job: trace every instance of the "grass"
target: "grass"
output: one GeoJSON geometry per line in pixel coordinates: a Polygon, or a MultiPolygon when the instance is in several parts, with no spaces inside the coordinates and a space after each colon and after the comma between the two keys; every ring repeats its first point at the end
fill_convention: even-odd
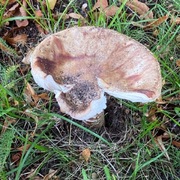
{"type": "MultiPolygon", "coordinates": [[[[0,179],[5,180],[10,178],[15,180],[22,179],[28,176],[32,180],[36,177],[42,178],[49,173],[49,169],[57,170],[55,175],[61,179],[105,179],[109,180],[128,179],[179,179],[180,175],[178,171],[180,166],[180,153],[177,147],[173,145],[173,141],[179,141],[178,132],[180,125],[180,111],[179,107],[180,103],[179,97],[180,89],[179,68],[176,64],[176,60],[180,58],[178,52],[180,47],[176,39],[180,31],[180,26],[173,24],[168,20],[157,27],[158,32],[157,36],[152,36],[153,30],[148,31],[133,25],[133,21],[143,25],[148,21],[139,19],[139,14],[133,13],[130,17],[124,4],[121,4],[117,1],[110,1],[110,4],[115,4],[119,5],[119,9],[114,17],[107,19],[103,12],[96,14],[92,11],[93,4],[91,0],[87,1],[88,8],[86,21],[86,25],[90,25],[109,28],[125,34],[146,45],[154,54],[160,63],[164,84],[162,91],[162,103],[155,102],[143,105],[122,100],[116,99],[116,105],[118,109],[122,114],[118,120],[122,126],[117,127],[113,127],[113,118],[110,126],[97,129],[88,127],[82,123],[66,118],[55,109],[56,105],[53,95],[49,93],[49,101],[40,99],[36,105],[28,103],[25,97],[26,82],[30,82],[36,93],[40,94],[45,91],[37,87],[32,78],[29,68],[20,62],[27,50],[15,57],[14,48],[2,39],[3,44],[8,48],[1,50],[0,75],[0,161],[0,179]],[[156,137],[163,134],[164,132],[168,133],[170,138],[163,140],[165,151],[161,151],[156,141],[156,137]],[[91,151],[91,157],[87,163],[81,157],[81,151],[88,147],[91,151]],[[166,151],[170,159],[167,158],[166,151]]],[[[26,17],[11,17],[3,19],[8,1],[5,5],[0,7],[0,25],[2,29],[8,26],[6,22],[12,23],[16,19],[27,19],[31,22],[36,22],[44,29],[51,33],[76,25],[82,26],[84,22],[81,20],[71,19],[65,20],[64,15],[70,11],[77,12],[81,11],[77,1],[61,2],[58,11],[62,13],[56,19],[53,15],[54,12],[50,10],[48,5],[47,11],[40,0],[39,7],[44,16],[40,18],[35,16],[35,8],[37,4],[31,4],[28,0],[28,8],[25,8],[27,15],[26,17]]],[[[154,16],[158,18],[167,14],[170,12],[167,5],[168,1],[160,1],[155,5],[153,1],[149,1],[148,5],[152,5],[154,16]]],[[[175,13],[179,7],[176,1],[172,1],[175,13]]],[[[26,47],[31,48],[36,45],[30,42],[26,47]]]]}

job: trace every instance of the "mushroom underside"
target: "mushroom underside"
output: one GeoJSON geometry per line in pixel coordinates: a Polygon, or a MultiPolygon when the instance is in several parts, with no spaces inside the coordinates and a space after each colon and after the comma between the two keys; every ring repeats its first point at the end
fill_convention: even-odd
{"type": "Polygon", "coordinates": [[[157,61],[148,49],[136,41],[114,31],[101,28],[87,27],[74,27],[52,35],[47,38],[36,47],[30,59],[32,70],[32,74],[37,84],[45,89],[54,92],[57,100],[62,112],[69,114],[73,118],[81,120],[87,120],[100,113],[106,108],[106,98],[104,94],[106,93],[117,98],[126,99],[135,102],[150,102],[156,99],[160,95],[161,87],[161,77],[159,65],[157,61]]]}

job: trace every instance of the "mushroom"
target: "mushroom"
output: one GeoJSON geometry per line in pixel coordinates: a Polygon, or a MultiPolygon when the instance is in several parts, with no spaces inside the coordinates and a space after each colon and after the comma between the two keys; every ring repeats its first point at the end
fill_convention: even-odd
{"type": "Polygon", "coordinates": [[[158,62],[150,51],[144,46],[135,40],[113,30],[88,26],[89,27],[75,27],[67,29],[51,35],[46,38],[35,48],[33,52],[23,60],[31,64],[31,73],[36,83],[41,87],[54,93],[57,101],[60,107],[61,112],[63,112],[78,120],[90,121],[99,114],[106,108],[106,93],[117,98],[125,99],[134,102],[138,102],[147,103],[155,100],[160,96],[162,85],[160,67],[158,62]]]}

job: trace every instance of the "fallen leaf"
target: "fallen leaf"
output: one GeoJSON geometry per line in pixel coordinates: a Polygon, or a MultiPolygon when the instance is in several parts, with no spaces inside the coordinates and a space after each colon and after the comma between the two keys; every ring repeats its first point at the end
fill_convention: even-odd
{"type": "Polygon", "coordinates": [[[170,160],[169,156],[165,147],[162,140],[162,135],[155,137],[155,141],[159,148],[164,154],[167,159],[170,160]]]}
{"type": "Polygon", "coordinates": [[[89,158],[90,160],[91,153],[89,148],[84,149],[81,153],[81,155],[86,162],[88,162],[89,158]]]}
{"type": "Polygon", "coordinates": [[[57,1],[58,0],[47,0],[47,1],[49,4],[50,9],[53,10],[57,1]]]}
{"type": "Polygon", "coordinates": [[[155,108],[151,108],[145,115],[148,119],[150,122],[155,122],[157,119],[156,114],[157,110],[156,106],[155,108]]]}
{"type": "Polygon", "coordinates": [[[35,12],[35,16],[38,18],[43,17],[43,14],[41,10],[36,10],[35,12]]]}
{"type": "Polygon", "coordinates": [[[93,11],[94,10],[99,8],[104,9],[107,7],[108,7],[108,1],[106,0],[97,0],[97,1],[93,7],[93,11]]]}
{"type": "Polygon", "coordinates": [[[18,166],[22,155],[22,152],[18,152],[14,154],[13,154],[11,158],[11,161],[17,166],[18,166]]]}
{"type": "Polygon", "coordinates": [[[32,145],[28,144],[26,146],[22,146],[18,148],[15,149],[22,152],[25,151],[26,152],[30,147],[32,145]]]}
{"type": "Polygon", "coordinates": [[[4,41],[1,37],[0,40],[0,49],[5,52],[11,55],[17,55],[16,51],[9,46],[7,45],[6,41],[4,41]]]}
{"type": "Polygon", "coordinates": [[[57,14],[53,14],[53,18],[57,20],[60,19],[66,20],[69,19],[69,15],[65,13],[55,13],[57,14]]]}
{"type": "Polygon", "coordinates": [[[19,5],[17,2],[16,4],[15,4],[9,9],[4,13],[3,18],[7,18],[11,17],[18,11],[19,5]]]}
{"type": "Polygon", "coordinates": [[[6,117],[6,119],[3,124],[2,128],[1,133],[2,134],[7,130],[8,126],[16,122],[16,120],[14,119],[12,119],[8,117],[6,117]]]}
{"type": "Polygon", "coordinates": [[[174,24],[179,25],[180,23],[180,17],[175,17],[173,15],[170,21],[173,25],[174,24]]]}
{"type": "Polygon", "coordinates": [[[161,24],[167,20],[169,16],[168,15],[164,15],[166,16],[163,16],[154,21],[150,23],[145,26],[144,25],[144,29],[152,29],[159,26],[161,24]]]}
{"type": "Polygon", "coordinates": [[[120,8],[114,5],[107,7],[104,9],[105,14],[107,17],[112,16],[114,16],[117,12],[119,9],[120,8]]]}
{"type": "MultiPolygon", "coordinates": [[[[22,5],[19,9],[19,12],[15,15],[23,17],[27,16],[27,13],[25,9],[27,7],[27,3],[26,0],[23,0],[23,7],[22,5]]],[[[29,23],[27,19],[23,20],[16,20],[16,25],[19,27],[24,27],[28,25],[29,23]]]]}
{"type": "Polygon", "coordinates": [[[21,35],[17,35],[14,37],[10,38],[6,38],[6,40],[9,44],[13,45],[20,44],[24,45],[26,43],[27,39],[27,35],[25,34],[19,34],[21,35]]]}
{"type": "MultiPolygon", "coordinates": [[[[137,1],[139,0],[134,0],[130,1],[131,0],[127,1],[126,6],[127,6],[132,9],[132,10],[136,12],[140,15],[141,15],[142,18],[149,19],[153,19],[153,12],[151,11],[149,11],[149,7],[144,3],[137,1]]],[[[120,0],[120,2],[122,2],[125,0],[120,0]]]]}
{"type": "MultiPolygon", "coordinates": [[[[0,3],[0,4],[5,5],[7,2],[7,0],[1,0],[0,3]]],[[[12,4],[13,3],[17,1],[15,0],[8,0],[8,4],[12,4]]]]}
{"type": "Polygon", "coordinates": [[[48,34],[48,31],[43,28],[42,27],[41,25],[35,22],[35,25],[38,30],[41,34],[46,34],[44,35],[48,34]]]}
{"type": "Polygon", "coordinates": [[[49,97],[47,93],[41,93],[43,94],[39,94],[38,96],[40,99],[49,100],[49,97]]]}
{"type": "Polygon", "coordinates": [[[156,29],[153,31],[153,34],[156,38],[159,34],[159,31],[160,30],[156,29]]]}
{"type": "MultiPolygon", "coordinates": [[[[32,86],[27,82],[26,83],[26,87],[24,91],[24,95],[27,103],[29,103],[33,106],[36,106],[37,102],[41,99],[45,100],[49,100],[49,97],[47,93],[42,93],[38,95],[39,94],[36,94],[32,86]]],[[[23,60],[24,62],[24,59],[23,60]]]]}
{"type": "Polygon", "coordinates": [[[179,148],[180,148],[180,142],[173,140],[172,143],[173,145],[179,148]]]}
{"type": "Polygon", "coordinates": [[[37,101],[38,103],[39,98],[37,94],[35,92],[31,85],[27,82],[26,83],[26,87],[24,91],[24,95],[26,100],[26,102],[30,103],[32,105],[36,105],[37,101]]]}
{"type": "Polygon", "coordinates": [[[81,15],[76,13],[69,13],[68,16],[75,19],[83,19],[85,18],[81,15]]]}
{"type": "Polygon", "coordinates": [[[179,68],[180,66],[180,59],[176,60],[176,64],[179,68]]]}

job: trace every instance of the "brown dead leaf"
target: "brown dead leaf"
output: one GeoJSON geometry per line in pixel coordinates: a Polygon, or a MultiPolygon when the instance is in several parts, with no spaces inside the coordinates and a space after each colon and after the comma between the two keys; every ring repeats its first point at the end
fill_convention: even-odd
{"type": "Polygon", "coordinates": [[[18,152],[14,154],[13,154],[11,158],[11,161],[17,166],[18,166],[22,155],[22,152],[18,152]]]}
{"type": "Polygon", "coordinates": [[[16,120],[14,119],[10,119],[12,118],[7,117],[3,124],[2,128],[1,133],[2,134],[7,130],[8,126],[16,122],[16,120]]]}
{"type": "Polygon", "coordinates": [[[58,14],[53,14],[53,17],[56,19],[62,18],[63,20],[67,20],[69,17],[69,15],[64,13],[56,13],[58,14]]]}
{"type": "Polygon", "coordinates": [[[152,34],[156,37],[159,35],[159,30],[157,29],[155,29],[152,34]]]}
{"type": "Polygon", "coordinates": [[[153,122],[157,120],[156,114],[157,110],[156,106],[155,108],[151,108],[145,115],[151,123],[152,122],[153,122]]]}
{"type": "Polygon", "coordinates": [[[75,19],[80,19],[84,20],[84,17],[82,15],[75,13],[69,13],[68,16],[75,19]]]}
{"type": "MultiPolygon", "coordinates": [[[[0,0],[0,4],[5,5],[7,2],[7,0],[0,0]]],[[[13,3],[17,1],[15,0],[8,0],[8,4],[12,4],[13,3]]]]}
{"type": "Polygon", "coordinates": [[[49,4],[50,9],[53,10],[56,4],[57,0],[47,0],[47,1],[49,4]]]}
{"type": "Polygon", "coordinates": [[[173,140],[172,143],[173,145],[179,148],[180,148],[180,142],[173,140]]]}
{"type": "MultiPolygon", "coordinates": [[[[144,3],[137,1],[139,0],[134,0],[130,1],[131,0],[127,1],[126,6],[127,6],[132,9],[132,10],[136,12],[140,15],[141,15],[142,18],[147,19],[153,19],[153,12],[149,10],[149,7],[144,3]]],[[[122,2],[125,0],[120,0],[120,2],[122,2]]]]}
{"type": "Polygon", "coordinates": [[[27,152],[27,151],[30,147],[32,145],[28,144],[26,146],[22,146],[18,148],[15,149],[19,151],[20,152],[15,153],[12,157],[12,162],[15,163],[16,166],[18,166],[21,158],[22,154],[23,151],[27,152]]]}
{"type": "Polygon", "coordinates": [[[107,7],[108,7],[108,1],[106,0],[97,0],[97,1],[93,7],[93,11],[94,10],[99,8],[104,9],[107,7]]]}
{"type": "Polygon", "coordinates": [[[25,145],[27,146],[22,146],[18,148],[16,148],[17,150],[22,152],[25,151],[25,152],[29,149],[31,145],[29,144],[25,145]]]}
{"type": "Polygon", "coordinates": [[[88,162],[90,158],[91,154],[90,150],[91,149],[88,148],[84,149],[81,153],[81,155],[86,162],[88,162]]]}
{"type": "MultiPolygon", "coordinates": [[[[170,136],[169,132],[165,132],[162,136],[162,139],[171,139],[171,137],[175,137],[175,135],[171,134],[170,136]]],[[[172,140],[172,145],[176,146],[176,147],[180,148],[180,142],[178,141],[172,140]]]]}
{"type": "Polygon", "coordinates": [[[35,22],[35,25],[38,30],[41,34],[46,34],[44,35],[48,34],[48,31],[41,27],[41,25],[35,22]]]}
{"type": "Polygon", "coordinates": [[[8,52],[8,48],[4,43],[0,41],[0,49],[5,52],[8,52]]]}
{"type": "Polygon", "coordinates": [[[116,5],[108,6],[108,1],[106,0],[98,0],[95,5],[94,4],[93,10],[100,8],[103,13],[104,11],[104,13],[107,17],[114,16],[119,9],[116,5]]]}
{"type": "Polygon", "coordinates": [[[146,29],[152,29],[157,27],[168,19],[168,17],[170,16],[166,15],[164,16],[163,16],[154,21],[150,23],[145,26],[144,25],[144,29],[148,30],[146,29]]]}
{"type": "Polygon", "coordinates": [[[162,135],[155,137],[155,141],[159,148],[164,154],[167,159],[170,160],[168,153],[163,143],[162,139],[162,135]]]}
{"type": "Polygon", "coordinates": [[[38,18],[43,17],[43,14],[41,10],[36,10],[35,12],[35,16],[38,18]]]}
{"type": "Polygon", "coordinates": [[[179,68],[180,66],[180,59],[176,60],[176,64],[179,68]]]}
{"type": "Polygon", "coordinates": [[[21,44],[24,45],[26,43],[27,39],[27,34],[22,34],[18,35],[14,36],[16,37],[8,38],[7,36],[6,40],[8,43],[14,46],[17,44],[21,44]]]}
{"type": "Polygon", "coordinates": [[[11,17],[17,12],[19,8],[19,4],[17,3],[15,4],[9,9],[4,13],[3,18],[6,18],[4,19],[11,17]]]}
{"type": "Polygon", "coordinates": [[[107,17],[112,16],[114,16],[119,9],[117,6],[113,5],[112,6],[106,7],[104,10],[105,14],[107,17]]]}
{"type": "MultiPolygon", "coordinates": [[[[23,7],[22,5],[19,9],[19,11],[16,15],[16,16],[20,16],[24,17],[27,16],[27,12],[25,10],[26,6],[27,8],[27,4],[26,0],[23,0],[23,7]]],[[[26,19],[24,20],[16,20],[16,25],[19,27],[24,27],[28,25],[29,23],[30,22],[26,19]]]]}
{"type": "Polygon", "coordinates": [[[1,38],[0,39],[0,49],[6,53],[10,55],[17,55],[16,51],[6,44],[6,41],[1,38]]]}
{"type": "Polygon", "coordinates": [[[180,23],[180,17],[173,17],[173,15],[170,21],[173,25],[174,24],[179,25],[180,23]]]}
{"type": "Polygon", "coordinates": [[[40,99],[47,100],[48,102],[49,98],[49,97],[47,93],[41,93],[43,94],[39,94],[38,96],[40,99]]]}
{"type": "Polygon", "coordinates": [[[26,87],[24,91],[24,95],[26,100],[26,102],[30,103],[32,105],[36,105],[39,100],[39,98],[37,94],[35,92],[31,85],[27,82],[26,83],[26,87]]]}
{"type": "Polygon", "coordinates": [[[41,99],[45,100],[49,100],[49,97],[47,93],[42,93],[38,95],[39,94],[36,94],[32,86],[27,82],[26,83],[26,87],[24,91],[24,94],[26,102],[31,104],[32,106],[36,106],[39,100],[41,99]]]}

